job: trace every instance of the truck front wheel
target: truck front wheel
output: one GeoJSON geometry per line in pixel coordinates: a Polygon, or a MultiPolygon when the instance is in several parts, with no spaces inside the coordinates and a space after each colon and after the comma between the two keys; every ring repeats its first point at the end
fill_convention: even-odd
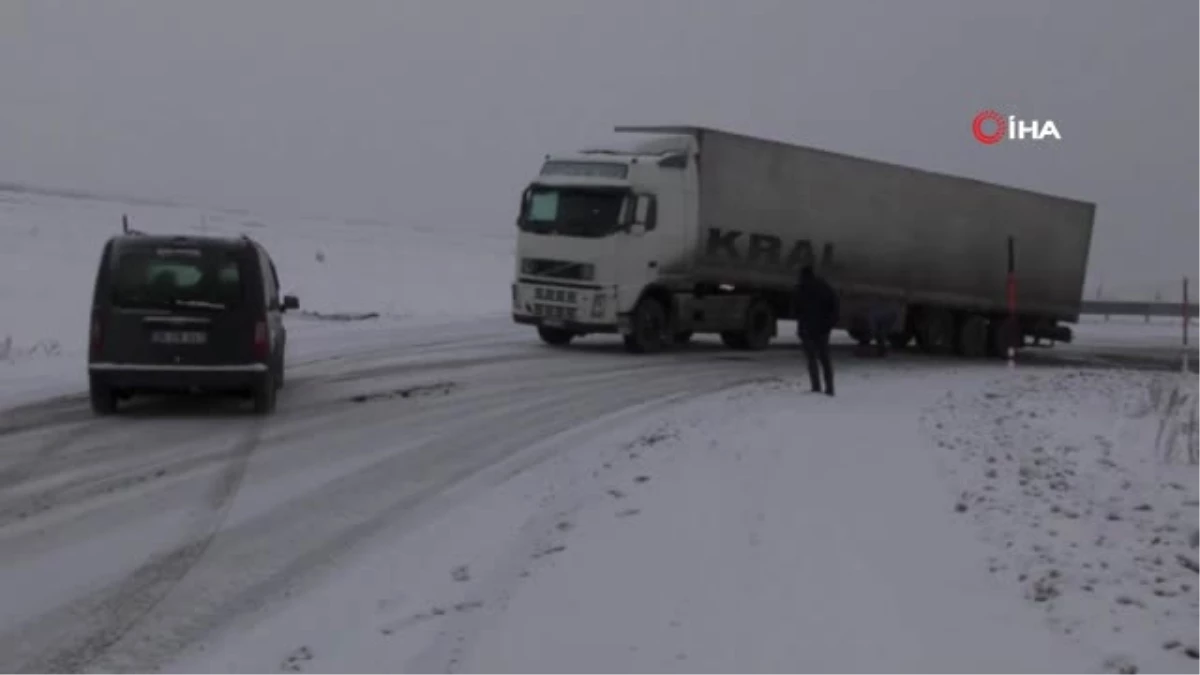
{"type": "Polygon", "coordinates": [[[557,346],[564,346],[570,343],[575,336],[572,332],[566,330],[540,326],[537,328],[540,339],[548,345],[557,346]]]}
{"type": "Polygon", "coordinates": [[[627,350],[633,353],[653,353],[661,351],[669,345],[669,329],[666,309],[661,301],[651,296],[645,296],[635,308],[631,318],[631,332],[624,336],[624,342],[627,350]]]}

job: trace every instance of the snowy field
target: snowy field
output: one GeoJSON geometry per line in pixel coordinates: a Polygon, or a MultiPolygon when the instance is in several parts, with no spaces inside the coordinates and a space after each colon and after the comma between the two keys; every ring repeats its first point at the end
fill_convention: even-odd
{"type": "Polygon", "coordinates": [[[625,355],[613,339],[590,338],[569,349],[548,349],[506,317],[513,242],[504,223],[490,236],[363,223],[292,220],[0,193],[0,340],[11,337],[0,378],[0,670],[228,672],[1197,672],[1197,376],[1117,368],[1094,354],[1175,349],[1179,322],[1088,318],[1060,361],[1015,368],[899,354],[884,361],[854,358],[844,344],[837,348],[838,398],[807,394],[798,351],[783,326],[778,347],[754,354],[728,352],[711,340],[649,359],[625,355]],[[101,242],[118,228],[122,211],[145,231],[244,231],[268,244],[287,290],[321,315],[370,312],[378,318],[349,322],[290,315],[289,376],[276,416],[262,421],[221,403],[150,400],[117,419],[92,419],[82,394],[88,296],[101,242]]]}
{"type": "Polygon", "coordinates": [[[48,396],[80,388],[83,378],[91,294],[102,246],[109,237],[120,232],[122,215],[128,214],[132,227],[148,233],[248,234],[264,244],[275,259],[284,293],[298,295],[302,313],[287,317],[293,334],[306,331],[329,332],[317,316],[378,314],[372,326],[427,324],[508,312],[516,230],[502,223],[483,233],[460,230],[441,232],[381,223],[270,217],[211,209],[163,207],[0,191],[0,408],[33,396],[48,396]]]}
{"type": "Polygon", "coordinates": [[[500,313],[508,311],[516,229],[503,222],[483,233],[460,230],[442,232],[382,223],[271,217],[192,208],[162,207],[0,192],[0,351],[0,365],[52,354],[78,355],[86,343],[91,292],[103,243],[121,230],[122,214],[129,214],[132,227],[149,233],[250,235],[264,244],[275,260],[284,292],[300,296],[302,310],[320,313],[376,313],[386,319],[440,319],[500,313]]]}

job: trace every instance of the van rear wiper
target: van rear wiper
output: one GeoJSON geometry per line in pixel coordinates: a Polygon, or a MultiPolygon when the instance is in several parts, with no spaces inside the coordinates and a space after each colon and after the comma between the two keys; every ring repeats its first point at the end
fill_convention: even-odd
{"type": "Polygon", "coordinates": [[[223,310],[227,308],[225,304],[200,300],[173,299],[171,303],[175,306],[223,310]]]}

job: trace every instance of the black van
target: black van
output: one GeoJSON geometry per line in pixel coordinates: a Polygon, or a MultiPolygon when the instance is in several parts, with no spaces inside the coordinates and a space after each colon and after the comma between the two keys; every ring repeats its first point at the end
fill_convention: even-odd
{"type": "Polygon", "coordinates": [[[263,246],[249,238],[131,234],[114,236],[104,246],[94,288],[88,356],[91,407],[97,415],[116,413],[119,401],[139,393],[168,393],[211,392],[248,395],[253,399],[255,412],[265,415],[274,411],[277,391],[283,384],[287,335],[281,313],[299,306],[294,296],[281,297],[276,268],[263,246]]]}

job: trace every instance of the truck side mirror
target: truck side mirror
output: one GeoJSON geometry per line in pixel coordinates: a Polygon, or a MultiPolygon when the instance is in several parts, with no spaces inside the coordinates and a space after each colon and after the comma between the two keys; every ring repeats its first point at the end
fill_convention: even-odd
{"type": "Polygon", "coordinates": [[[518,213],[515,220],[518,227],[523,223],[531,197],[531,189],[527,188],[522,193],[518,213]]]}

